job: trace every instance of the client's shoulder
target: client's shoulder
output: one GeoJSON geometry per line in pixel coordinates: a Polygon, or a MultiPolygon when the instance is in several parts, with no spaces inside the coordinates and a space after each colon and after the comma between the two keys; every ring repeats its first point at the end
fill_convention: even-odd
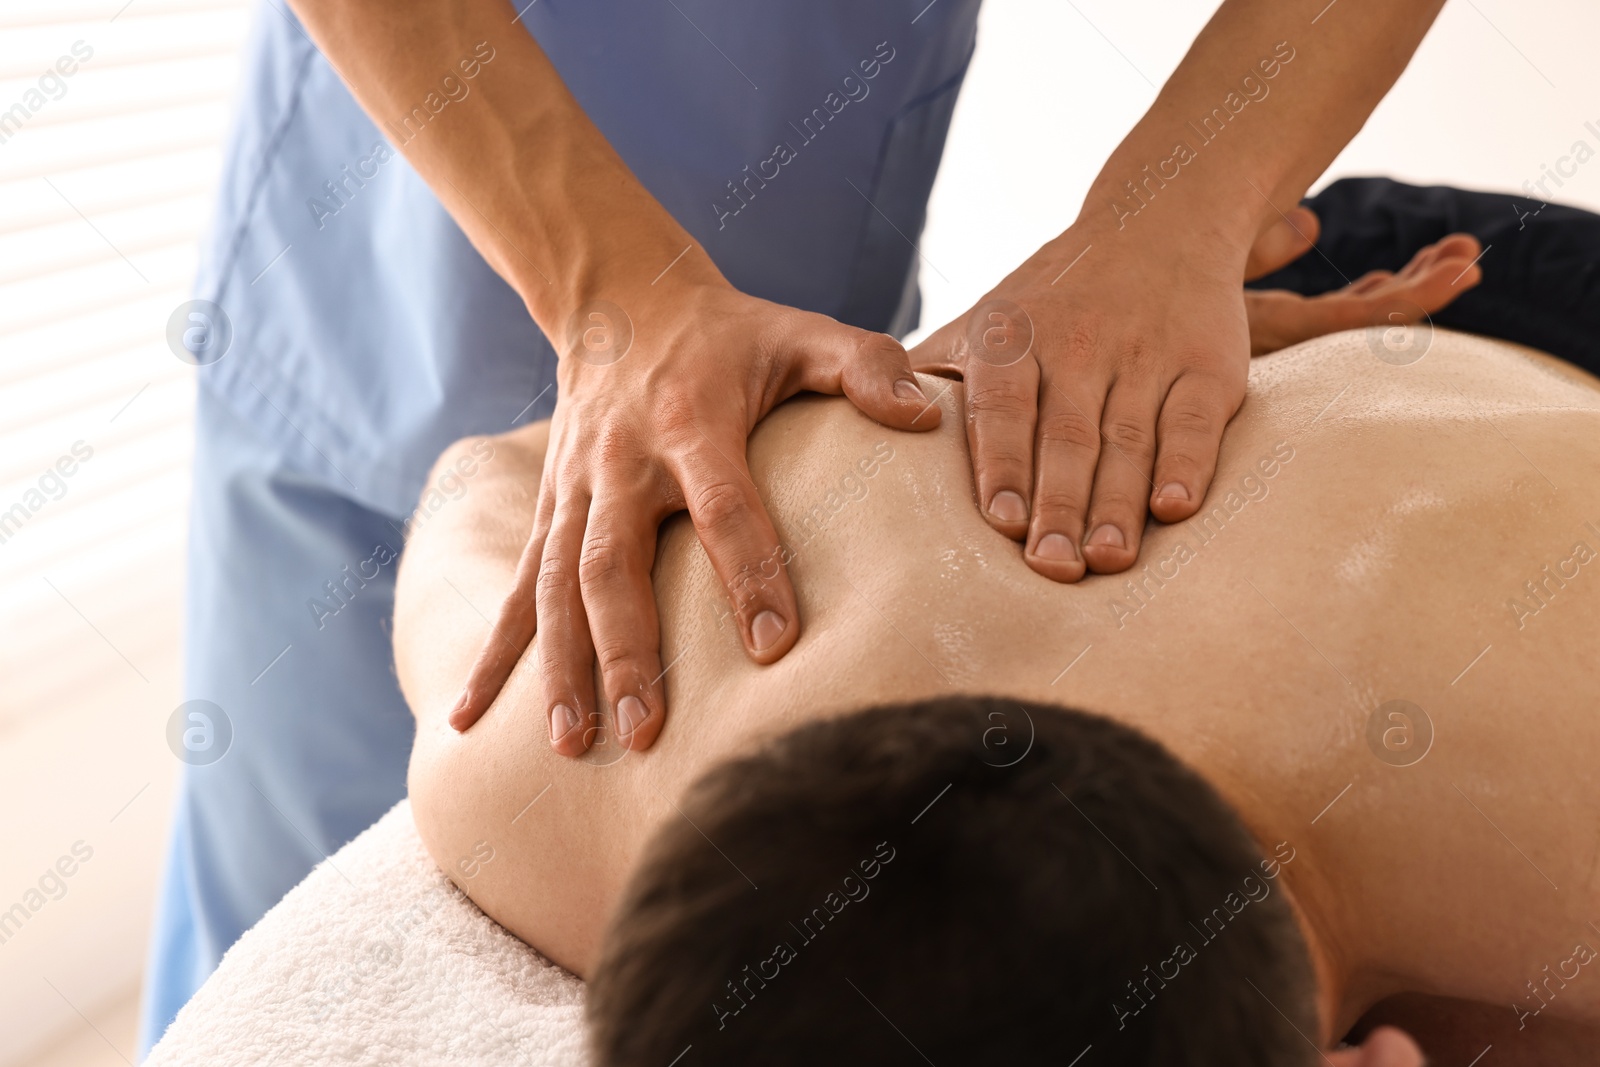
{"type": "Polygon", "coordinates": [[[430,492],[452,481],[453,476],[476,480],[493,480],[537,478],[541,470],[548,445],[550,421],[542,420],[502,433],[469,436],[456,441],[445,448],[433,466],[423,490],[422,501],[426,503],[430,492]]]}
{"type": "Polygon", "coordinates": [[[458,542],[462,537],[477,541],[526,538],[525,519],[530,518],[537,494],[549,437],[549,421],[540,421],[502,434],[467,437],[450,444],[435,462],[422,489],[416,508],[406,521],[408,553],[415,555],[419,543],[426,549],[431,541],[458,542]]]}

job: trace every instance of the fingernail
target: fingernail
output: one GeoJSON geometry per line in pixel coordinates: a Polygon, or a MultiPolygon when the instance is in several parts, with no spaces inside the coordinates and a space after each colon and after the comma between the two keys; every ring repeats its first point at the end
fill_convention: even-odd
{"type": "Polygon", "coordinates": [[[629,695],[622,698],[617,704],[618,732],[623,738],[630,735],[649,717],[649,711],[645,704],[636,696],[629,695]]]}
{"type": "Polygon", "coordinates": [[[763,610],[752,621],[751,632],[756,652],[763,651],[775,644],[782,636],[786,628],[786,624],[782,617],[770,610],[763,610]]]}
{"type": "Polygon", "coordinates": [[[1037,558],[1061,561],[1074,561],[1078,558],[1075,547],[1070,539],[1060,533],[1050,533],[1041,538],[1034,550],[1034,554],[1037,558]]]}
{"type": "Polygon", "coordinates": [[[551,741],[558,743],[569,733],[578,726],[578,717],[576,712],[570,707],[564,704],[557,704],[552,708],[550,716],[551,741]]]}
{"type": "Polygon", "coordinates": [[[1020,495],[1011,490],[1002,490],[994,495],[990,502],[989,508],[990,514],[1001,521],[1014,522],[1027,520],[1027,507],[1020,495]]]}
{"type": "Polygon", "coordinates": [[[1125,547],[1126,543],[1123,533],[1119,528],[1111,524],[1103,524],[1093,531],[1087,543],[1091,545],[1100,545],[1120,548],[1125,547]]]}
{"type": "Polygon", "coordinates": [[[901,379],[895,383],[893,390],[896,396],[904,400],[921,401],[926,402],[926,397],[916,381],[912,379],[901,379]]]}
{"type": "Polygon", "coordinates": [[[1187,487],[1181,483],[1169,482],[1162,486],[1157,493],[1157,498],[1169,498],[1180,501],[1186,501],[1190,499],[1187,487]]]}

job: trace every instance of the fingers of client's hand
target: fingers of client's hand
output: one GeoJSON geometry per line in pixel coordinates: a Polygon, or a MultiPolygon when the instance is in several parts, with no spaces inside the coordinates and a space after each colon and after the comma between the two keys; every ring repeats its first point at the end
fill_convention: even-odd
{"type": "Polygon", "coordinates": [[[659,657],[659,626],[651,578],[660,512],[649,501],[650,493],[601,487],[592,503],[578,573],[583,602],[608,702],[615,716],[616,738],[626,750],[642,750],[652,744],[664,723],[664,700],[659,657]]]}
{"type": "Polygon", "coordinates": [[[1030,511],[1035,427],[1038,414],[1039,364],[1032,358],[1021,358],[1009,363],[993,361],[975,347],[967,359],[965,377],[968,439],[980,509],[991,527],[1018,541],[1026,536],[1030,511]]]}
{"type": "Polygon", "coordinates": [[[554,493],[541,493],[532,534],[517,564],[510,592],[500,607],[490,632],[470,669],[468,679],[449,717],[449,724],[458,731],[465,731],[477,722],[497,698],[536,633],[536,587],[542,553],[554,508],[554,493]]]}
{"type": "Polygon", "coordinates": [[[552,746],[563,755],[579,755],[589,747],[598,724],[593,689],[593,651],[589,623],[580,590],[579,577],[590,505],[588,494],[569,489],[557,502],[537,576],[536,597],[540,636],[538,644],[539,673],[552,746]]]}
{"type": "Polygon", "coordinates": [[[1471,235],[1458,232],[1420,250],[1399,273],[1383,270],[1371,271],[1344,287],[1308,299],[1285,291],[1247,290],[1245,296],[1253,354],[1265,353],[1336,331],[1373,326],[1391,326],[1417,322],[1445,307],[1482,280],[1482,271],[1476,262],[1482,251],[1479,241],[1471,235]]]}
{"type": "Polygon", "coordinates": [[[1471,234],[1459,233],[1450,235],[1420,251],[1394,279],[1394,286],[1428,313],[1442,309],[1467,290],[1481,282],[1482,272],[1477,262],[1483,252],[1480,243],[1471,234]]]}
{"type": "Polygon", "coordinates": [[[784,656],[800,634],[797,603],[785,569],[786,560],[771,521],[751,479],[744,458],[745,441],[740,433],[733,439],[713,444],[709,441],[680,460],[672,472],[682,487],[685,504],[703,547],[726,589],[747,653],[759,663],[770,664],[784,656]]]}

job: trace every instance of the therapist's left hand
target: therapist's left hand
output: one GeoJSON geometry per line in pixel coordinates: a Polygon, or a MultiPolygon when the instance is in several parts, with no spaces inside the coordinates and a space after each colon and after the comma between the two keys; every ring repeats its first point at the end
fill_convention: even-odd
{"type": "Polygon", "coordinates": [[[1016,269],[965,314],[934,333],[912,352],[914,366],[959,365],[966,385],[967,431],[980,510],[993,528],[1022,542],[1029,567],[1056,580],[1072,582],[1089,572],[1123,571],[1136,561],[1148,511],[1171,523],[1194,514],[1211,481],[1224,428],[1243,400],[1250,353],[1249,331],[1241,283],[1251,244],[1208,230],[1133,224],[1124,228],[1082,219],[1016,269]]]}
{"type": "Polygon", "coordinates": [[[1400,273],[1374,272],[1343,288],[1311,299],[1284,291],[1241,289],[1240,280],[1264,276],[1310,251],[1320,225],[1312,211],[1297,205],[1265,227],[1247,250],[1212,236],[1185,246],[1183,234],[1164,234],[1165,249],[1153,246],[1137,231],[1073,229],[1038,252],[967,313],[934,333],[911,352],[914,367],[960,373],[966,384],[967,428],[980,508],[993,528],[1025,543],[1025,559],[1034,570],[1061,581],[1124,570],[1136,561],[1147,512],[1168,523],[1194,515],[1211,482],[1223,430],[1243,399],[1249,357],[1342,329],[1407,321],[1442,308],[1480,280],[1479,243],[1469,234],[1453,234],[1419,251],[1400,273]]]}

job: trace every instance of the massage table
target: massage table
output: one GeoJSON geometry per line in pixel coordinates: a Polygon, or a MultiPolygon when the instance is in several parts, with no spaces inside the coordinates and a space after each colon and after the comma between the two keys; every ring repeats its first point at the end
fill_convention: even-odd
{"type": "Polygon", "coordinates": [[[582,1067],[587,1061],[582,1023],[583,983],[498,926],[450,882],[428,855],[417,834],[409,803],[403,800],[377,823],[317,867],[228,951],[217,969],[178,1015],[146,1061],[146,1067],[341,1064],[529,1065],[533,1067],[582,1067]]]}

